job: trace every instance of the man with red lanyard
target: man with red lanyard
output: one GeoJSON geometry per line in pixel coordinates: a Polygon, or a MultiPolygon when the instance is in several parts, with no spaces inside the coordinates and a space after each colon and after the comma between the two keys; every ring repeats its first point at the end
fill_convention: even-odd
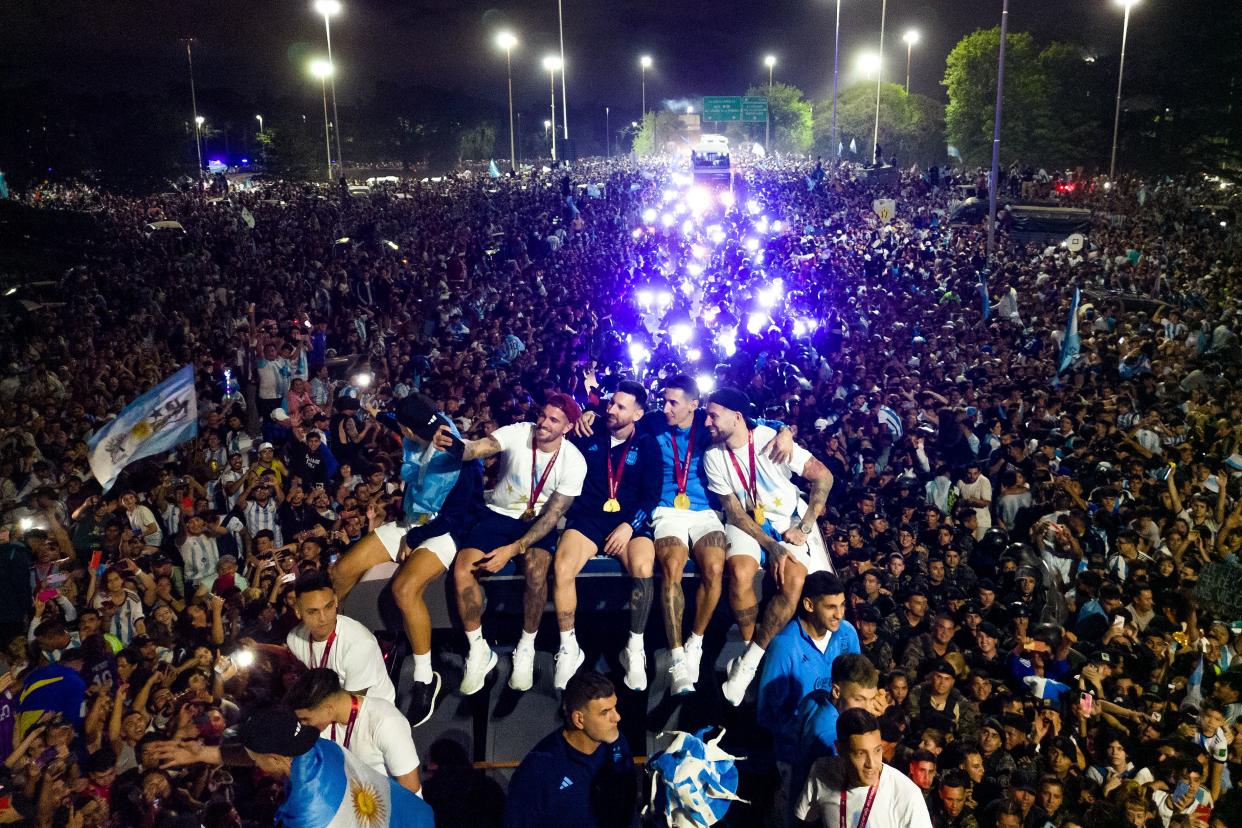
{"type": "Polygon", "coordinates": [[[561,638],[554,676],[555,688],[563,690],[585,659],[575,635],[576,577],[596,553],[618,558],[632,577],[630,635],[620,659],[625,674],[624,685],[639,692],[647,687],[643,632],[647,624],[654,595],[653,571],[655,555],[649,520],[660,495],[661,470],[659,449],[652,435],[637,433],[648,396],[645,387],[632,381],[622,381],[607,403],[605,433],[574,440],[585,458],[587,471],[580,496],[574,501],[556,551],[554,601],[561,638]]]}
{"type": "Polygon", "coordinates": [[[379,698],[354,694],[344,690],[336,673],[328,668],[315,668],[302,675],[285,694],[284,704],[294,710],[300,721],[319,730],[321,738],[327,738],[349,751],[363,763],[388,776],[413,793],[420,795],[419,758],[412,737],[412,730],[404,715],[390,702],[379,698]]]}
{"type": "MultiPolygon", "coordinates": [[[[523,633],[514,654],[514,668],[509,684],[514,690],[527,690],[533,685],[534,639],[546,605],[548,567],[557,544],[558,524],[581,491],[587,467],[581,452],[565,438],[582,414],[579,405],[565,393],[549,393],[536,423],[524,422],[502,427],[482,439],[464,442],[463,462],[496,456],[496,485],[485,494],[487,510],[465,539],[453,567],[458,609],[470,645],[460,690],[466,696],[477,692],[499,659],[482,636],[483,597],[480,577],[498,573],[516,556],[522,559],[525,578],[523,633]]],[[[437,448],[450,449],[455,441],[445,428],[433,441],[437,448]]]]}
{"type": "Polygon", "coordinates": [[[300,577],[295,584],[295,611],[301,621],[287,636],[286,645],[297,660],[310,669],[327,668],[335,671],[345,689],[353,693],[362,693],[394,704],[396,695],[377,641],[371,631],[354,619],[337,613],[338,605],[332,582],[325,573],[312,572],[300,577]]]}
{"type": "Polygon", "coordinates": [[[932,823],[929,811],[918,786],[899,771],[883,762],[883,746],[878,719],[865,708],[852,708],[842,712],[837,723],[837,756],[820,759],[813,767],[794,809],[799,828],[931,828],[932,823]]]}

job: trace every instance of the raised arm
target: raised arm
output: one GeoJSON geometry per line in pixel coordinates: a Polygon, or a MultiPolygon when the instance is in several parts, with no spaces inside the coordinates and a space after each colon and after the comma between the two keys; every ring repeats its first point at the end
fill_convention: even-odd
{"type": "MultiPolygon", "coordinates": [[[[500,443],[493,436],[489,435],[479,439],[464,441],[463,461],[488,458],[500,453],[503,449],[500,443]]],[[[433,439],[433,444],[437,449],[446,450],[451,447],[456,439],[447,425],[442,425],[433,439]]]]}

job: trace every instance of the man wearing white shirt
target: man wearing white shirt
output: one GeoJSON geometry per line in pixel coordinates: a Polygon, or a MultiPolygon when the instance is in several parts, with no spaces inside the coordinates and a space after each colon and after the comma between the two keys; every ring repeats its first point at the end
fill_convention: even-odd
{"type": "Polygon", "coordinates": [[[396,695],[377,641],[370,631],[354,619],[338,614],[337,600],[330,578],[315,571],[299,578],[295,585],[295,610],[302,623],[288,633],[285,643],[296,659],[309,668],[330,668],[338,674],[345,689],[354,693],[362,693],[394,703],[396,695]]]}
{"type": "Polygon", "coordinates": [[[749,418],[750,399],[738,389],[724,388],[716,390],[708,404],[706,424],[715,444],[703,456],[709,489],[718,495],[727,518],[725,534],[730,544],[725,563],[731,581],[729,598],[743,639],[749,642],[744,655],[731,661],[722,692],[731,705],[739,705],[770,641],[793,617],[806,575],[832,569],[816,521],[822,513],[834,480],[830,471],[802,447],[794,446],[792,457],[778,465],[769,455],[768,446],[777,433],[767,426],[756,426],[749,418]],[[765,553],[778,590],[758,626],[758,605],[753,585],[765,553]],[[790,478],[796,473],[811,483],[813,489],[808,504],[790,478]]]}
{"type": "Polygon", "coordinates": [[[878,720],[866,709],[855,708],[842,711],[837,723],[837,756],[820,759],[812,768],[795,809],[795,815],[801,828],[844,826],[848,828],[931,828],[931,818],[920,788],[901,772],[883,762],[883,747],[878,720]]]}
{"type": "MultiPolygon", "coordinates": [[[[498,573],[513,557],[522,556],[526,581],[523,632],[514,655],[519,667],[533,651],[535,637],[547,600],[547,570],[556,547],[558,523],[581,492],[587,468],[583,454],[565,438],[581,416],[581,408],[565,393],[550,393],[536,423],[525,422],[502,427],[482,439],[464,442],[463,462],[497,456],[496,486],[485,494],[487,510],[463,543],[453,568],[458,608],[470,647],[460,691],[467,696],[479,691],[498,658],[483,638],[481,623],[483,604],[480,576],[498,573]]],[[[444,429],[435,439],[436,447],[449,450],[454,441],[444,429]]]]}
{"type": "Polygon", "coordinates": [[[293,709],[302,723],[319,729],[321,738],[326,738],[347,749],[363,763],[388,776],[415,794],[420,794],[419,760],[410,725],[403,714],[390,701],[370,696],[360,696],[342,689],[339,675],[327,668],[314,668],[300,677],[286,693],[283,703],[293,709]]]}

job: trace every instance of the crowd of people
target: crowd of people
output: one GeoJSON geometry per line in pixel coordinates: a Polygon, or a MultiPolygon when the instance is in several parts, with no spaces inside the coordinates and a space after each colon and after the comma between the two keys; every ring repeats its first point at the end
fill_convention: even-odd
{"type": "Polygon", "coordinates": [[[704,188],[672,164],[620,159],[505,177],[457,176],[351,196],[346,189],[273,182],[240,192],[129,197],[62,183],[18,195],[40,209],[88,212],[100,231],[45,301],[0,313],[0,756],[0,820],[43,826],[266,825],[289,821],[323,766],[390,780],[389,808],[447,825],[633,825],[640,817],[634,756],[618,729],[617,696],[647,692],[660,643],[670,649],[670,695],[716,694],[767,734],[760,798],[731,808],[733,824],[877,825],[1217,828],[1242,821],[1242,621],[1201,603],[1192,588],[1206,566],[1234,563],[1242,540],[1241,248],[1236,228],[1197,221],[1195,207],[1224,196],[1205,180],[1117,181],[1075,190],[1095,218],[1084,249],[1020,241],[1002,230],[990,258],[981,227],[948,226],[949,205],[982,180],[961,170],[913,170],[881,185],[856,166],[758,160],[727,190],[704,188]],[[467,759],[418,739],[444,693],[482,690],[501,657],[486,637],[488,576],[516,569],[525,577],[523,619],[507,682],[518,693],[532,687],[536,638],[550,597],[560,638],[554,669],[564,720],[521,764],[505,797],[470,774],[467,759]],[[89,437],[136,397],[188,363],[196,370],[199,434],[176,451],[133,464],[107,492],[91,476],[89,437]],[[576,576],[595,555],[617,558],[632,585],[621,671],[611,679],[583,667],[594,642],[578,640],[576,576]],[[388,562],[413,661],[413,686],[398,699],[389,643],[337,608],[369,569],[388,562]],[[466,639],[465,676],[452,688],[435,669],[425,588],[447,577],[466,639]],[[744,647],[720,674],[702,656],[713,616],[728,614],[744,647]],[[872,203],[893,197],[897,214],[882,222],[872,203]],[[693,560],[694,601],[681,585],[693,560]]]}

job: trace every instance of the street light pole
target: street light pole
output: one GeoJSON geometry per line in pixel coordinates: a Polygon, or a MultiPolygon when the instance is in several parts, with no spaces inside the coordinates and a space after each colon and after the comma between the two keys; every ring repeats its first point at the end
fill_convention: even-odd
{"type": "Polygon", "coordinates": [[[606,122],[606,158],[611,158],[610,145],[611,136],[610,129],[610,106],[605,106],[606,122]]]}
{"type": "Polygon", "coordinates": [[[908,96],[910,90],[911,63],[912,59],[912,46],[918,42],[920,37],[918,31],[911,29],[904,34],[903,39],[907,45],[907,64],[905,90],[908,96]]]}
{"type": "Polygon", "coordinates": [[[323,99],[323,109],[325,136],[325,142],[327,162],[327,179],[330,184],[333,180],[331,134],[329,126],[328,101],[328,80],[334,71],[331,61],[320,59],[311,62],[310,67],[311,74],[321,80],[321,88],[323,99]]]}
{"type": "Polygon", "coordinates": [[[565,59],[563,19],[562,0],[558,0],[558,20],[560,47],[560,54],[562,85],[562,117],[563,137],[567,142],[569,138],[568,130],[567,101],[566,81],[564,69],[565,59]]]}
{"type": "Polygon", "coordinates": [[[832,125],[832,147],[835,158],[840,159],[840,144],[838,136],[838,119],[837,114],[839,67],[840,19],[841,0],[836,0],[836,16],[834,40],[833,100],[832,125]]]}
{"type": "MultiPolygon", "coordinates": [[[[341,6],[339,0],[316,0],[315,9],[324,17],[328,64],[334,68],[330,36],[330,17],[340,12],[341,6]]],[[[340,135],[341,131],[335,87],[334,71],[327,76],[331,87],[332,105],[332,122],[335,127],[338,171],[343,177],[344,173],[341,150],[340,135]]]]}
{"type": "Polygon", "coordinates": [[[556,117],[555,94],[555,72],[562,67],[559,57],[553,56],[549,56],[544,58],[543,65],[549,72],[550,84],[551,106],[551,158],[554,165],[557,159],[556,150],[556,117]]]}
{"type": "Polygon", "coordinates": [[[200,129],[202,122],[197,112],[195,84],[192,61],[192,45],[194,38],[184,38],[187,51],[187,58],[189,70],[192,105],[192,111],[195,127],[196,148],[198,163],[197,175],[201,183],[203,176],[202,150],[200,129]]]}
{"type": "Polygon", "coordinates": [[[883,47],[887,0],[882,0],[882,10],[879,43],[879,60],[877,64],[877,83],[875,116],[872,148],[872,154],[878,167],[879,160],[876,156],[876,149],[879,145],[878,140],[882,75],[883,47]]]}
{"type": "Polygon", "coordinates": [[[773,84],[773,75],[776,58],[772,54],[765,57],[764,62],[769,70],[768,109],[765,118],[765,139],[764,146],[766,152],[768,150],[770,141],[770,114],[771,96],[773,84]]]}
{"type": "Polygon", "coordinates": [[[1124,6],[1123,29],[1117,90],[1115,106],[1114,125],[1110,158],[1109,177],[1110,182],[1114,179],[1119,131],[1119,123],[1125,55],[1128,32],[1128,26],[1131,9],[1139,0],[1118,0],[1124,6]]]}
{"type": "Polygon", "coordinates": [[[991,165],[989,185],[989,210],[987,220],[987,253],[989,258],[994,254],[995,244],[995,231],[997,200],[997,189],[1004,78],[1005,58],[1009,4],[1009,0],[1003,0],[998,59],[998,70],[991,165]]]}
{"type": "Polygon", "coordinates": [[[259,123],[259,134],[262,135],[264,134],[264,123],[262,115],[258,114],[255,116],[259,123]]]}
{"type": "Polygon", "coordinates": [[[511,32],[503,31],[497,35],[497,43],[506,53],[508,84],[509,129],[510,133],[510,161],[511,171],[516,172],[516,149],[514,119],[511,51],[517,42],[516,37],[511,32]]]}
{"type": "MultiPolygon", "coordinates": [[[[642,121],[645,126],[645,118],[647,111],[645,101],[645,71],[652,66],[652,58],[647,55],[642,55],[640,59],[642,86],[642,121]]],[[[656,127],[655,118],[653,115],[653,127],[652,131],[653,155],[655,154],[657,149],[656,136],[656,127]]]]}

